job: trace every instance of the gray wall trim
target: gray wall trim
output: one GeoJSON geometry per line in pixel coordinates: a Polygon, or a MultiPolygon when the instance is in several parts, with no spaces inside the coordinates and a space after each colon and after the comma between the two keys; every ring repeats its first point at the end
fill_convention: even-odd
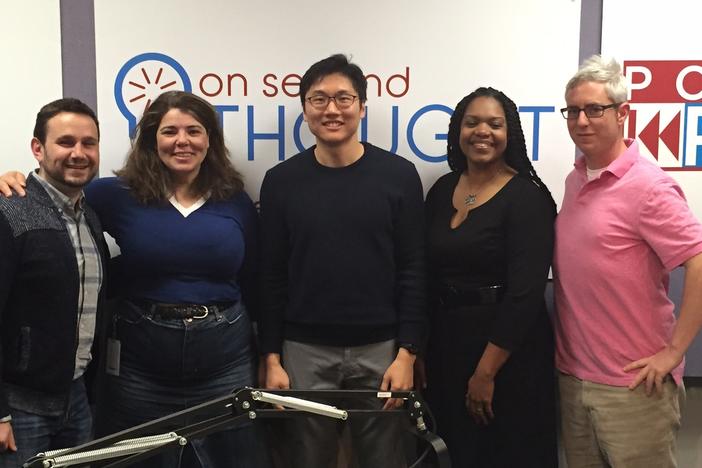
{"type": "Polygon", "coordinates": [[[60,0],[60,17],[63,96],[79,98],[97,112],[96,61],[94,7],[93,0],[60,0]]]}
{"type": "Polygon", "coordinates": [[[579,64],[587,58],[594,54],[601,54],[602,32],[603,0],[581,0],[581,14],[579,64]]]}

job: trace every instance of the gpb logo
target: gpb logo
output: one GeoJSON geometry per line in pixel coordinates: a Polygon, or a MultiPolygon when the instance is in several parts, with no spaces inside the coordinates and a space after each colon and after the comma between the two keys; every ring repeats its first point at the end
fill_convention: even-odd
{"type": "Polygon", "coordinates": [[[121,113],[128,121],[130,138],[132,137],[138,120],[154,99],[163,92],[171,90],[182,90],[190,92],[192,88],[190,79],[184,68],[175,59],[160,53],[145,53],[136,56],[125,63],[119,71],[115,80],[114,91],[115,100],[121,113]]]}
{"type": "Polygon", "coordinates": [[[629,82],[631,110],[627,126],[627,137],[638,138],[644,147],[664,170],[702,170],[702,61],[650,61],[624,61],[624,72],[629,82]]]}

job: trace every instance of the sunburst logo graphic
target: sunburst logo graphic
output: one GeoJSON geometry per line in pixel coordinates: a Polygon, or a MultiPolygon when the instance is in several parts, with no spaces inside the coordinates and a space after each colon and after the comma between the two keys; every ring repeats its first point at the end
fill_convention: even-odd
{"type": "MultiPolygon", "coordinates": [[[[128,84],[138,89],[139,94],[129,99],[129,103],[133,103],[137,101],[142,100],[147,96],[147,86],[151,86],[152,82],[145,67],[140,67],[141,74],[143,75],[144,80],[143,84],[133,81],[128,81],[128,84]]],[[[162,84],[160,82],[164,69],[163,67],[159,67],[156,75],[153,81],[153,85],[158,87],[158,90],[164,90],[176,84],[177,80],[172,80],[162,84]]],[[[144,111],[147,110],[153,98],[148,98],[144,107],[144,111]]]]}
{"type": "Polygon", "coordinates": [[[192,87],[190,80],[184,68],[174,59],[166,55],[158,53],[144,53],[134,57],[124,64],[116,77],[114,91],[116,103],[120,111],[128,121],[130,137],[133,135],[138,120],[156,97],[165,91],[178,90],[191,91],[192,87]]]}

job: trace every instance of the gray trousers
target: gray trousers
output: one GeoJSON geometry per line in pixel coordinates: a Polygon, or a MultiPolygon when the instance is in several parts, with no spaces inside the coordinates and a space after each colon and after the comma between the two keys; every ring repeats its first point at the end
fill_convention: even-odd
{"type": "MultiPolygon", "coordinates": [[[[294,419],[289,426],[288,437],[291,463],[296,468],[335,468],[337,464],[339,437],[345,424],[349,426],[353,447],[353,452],[360,468],[404,468],[406,464],[402,440],[402,419],[393,417],[350,418],[346,423],[326,418],[313,416],[294,419]]],[[[284,342],[282,355],[284,367],[288,374],[292,388],[320,390],[346,389],[361,390],[378,390],[385,372],[396,356],[394,339],[385,342],[353,347],[341,347],[314,345],[288,341],[284,342]]],[[[331,404],[344,409],[382,409],[383,401],[376,398],[347,400],[334,400],[331,404]]]]}

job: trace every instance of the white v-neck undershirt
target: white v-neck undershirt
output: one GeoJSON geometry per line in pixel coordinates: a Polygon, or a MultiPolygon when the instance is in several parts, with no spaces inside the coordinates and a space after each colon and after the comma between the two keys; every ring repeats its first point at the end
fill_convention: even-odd
{"type": "Polygon", "coordinates": [[[185,218],[205,204],[208,198],[202,197],[198,200],[192,205],[188,207],[185,207],[176,200],[175,196],[170,196],[169,201],[182,215],[185,218]]]}

